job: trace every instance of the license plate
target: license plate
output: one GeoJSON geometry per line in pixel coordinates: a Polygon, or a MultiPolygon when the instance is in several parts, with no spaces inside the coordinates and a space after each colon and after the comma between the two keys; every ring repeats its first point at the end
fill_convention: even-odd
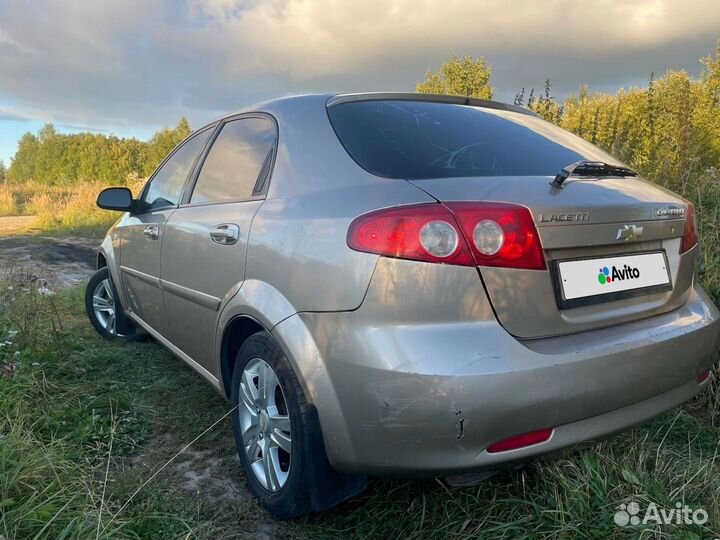
{"type": "Polygon", "coordinates": [[[558,263],[559,280],[562,288],[563,298],[567,300],[572,300],[591,297],[598,297],[614,293],[652,288],[662,289],[670,287],[670,278],[665,255],[661,252],[651,253],[568,261],[562,261],[558,263]]]}

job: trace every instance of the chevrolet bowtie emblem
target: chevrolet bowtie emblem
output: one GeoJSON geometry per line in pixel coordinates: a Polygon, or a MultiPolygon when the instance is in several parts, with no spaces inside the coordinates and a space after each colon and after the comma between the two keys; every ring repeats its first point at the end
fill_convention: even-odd
{"type": "Polygon", "coordinates": [[[643,233],[644,227],[636,225],[623,225],[622,227],[618,228],[617,233],[616,240],[629,240],[634,239],[640,237],[643,233]]]}

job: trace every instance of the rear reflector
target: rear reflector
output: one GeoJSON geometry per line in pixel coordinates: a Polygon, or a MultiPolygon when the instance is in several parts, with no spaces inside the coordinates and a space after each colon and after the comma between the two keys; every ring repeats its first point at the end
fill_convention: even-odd
{"type": "Polygon", "coordinates": [[[693,248],[698,243],[697,230],[697,224],[693,205],[689,203],[687,207],[686,218],[680,252],[682,254],[693,248]]]}
{"type": "Polygon", "coordinates": [[[493,444],[487,448],[487,453],[496,453],[519,449],[548,441],[551,437],[553,432],[553,428],[546,428],[509,437],[493,444]]]}
{"type": "Polygon", "coordinates": [[[697,376],[696,379],[699,384],[701,384],[708,380],[711,374],[711,372],[710,371],[706,371],[697,376]]]}

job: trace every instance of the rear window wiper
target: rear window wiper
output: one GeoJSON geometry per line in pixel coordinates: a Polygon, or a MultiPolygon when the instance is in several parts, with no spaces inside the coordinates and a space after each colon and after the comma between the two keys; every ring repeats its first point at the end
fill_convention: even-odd
{"type": "Polygon", "coordinates": [[[550,184],[555,187],[562,188],[563,184],[571,175],[586,176],[609,176],[620,177],[637,176],[636,172],[626,167],[617,165],[613,165],[600,161],[581,160],[565,167],[557,174],[555,178],[550,184]]]}

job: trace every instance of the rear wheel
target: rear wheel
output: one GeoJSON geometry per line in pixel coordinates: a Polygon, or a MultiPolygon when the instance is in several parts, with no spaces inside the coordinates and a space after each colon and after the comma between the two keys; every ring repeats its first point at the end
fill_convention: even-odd
{"type": "Polygon", "coordinates": [[[307,513],[312,509],[306,477],[307,462],[314,458],[307,453],[303,443],[313,423],[308,421],[311,411],[298,380],[285,356],[269,335],[262,332],[249,337],[237,355],[232,383],[232,403],[238,408],[233,414],[233,426],[237,449],[250,488],[266,508],[279,518],[293,518],[307,513]]]}
{"type": "Polygon", "coordinates": [[[287,483],[291,461],[292,447],[292,432],[287,403],[276,373],[265,361],[259,358],[253,358],[244,368],[240,382],[239,391],[243,404],[238,411],[245,453],[256,479],[268,492],[278,492],[287,483]]]}

